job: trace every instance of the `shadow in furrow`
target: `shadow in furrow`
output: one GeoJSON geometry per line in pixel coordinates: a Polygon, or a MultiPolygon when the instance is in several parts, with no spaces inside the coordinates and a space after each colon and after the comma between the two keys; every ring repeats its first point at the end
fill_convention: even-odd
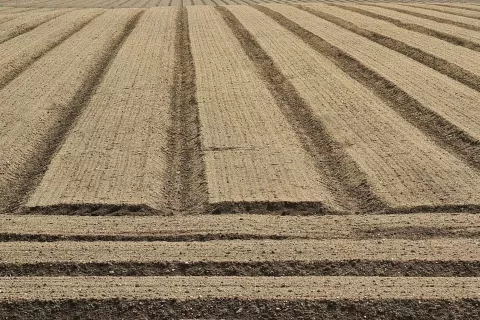
{"type": "Polygon", "coordinates": [[[217,7],[218,11],[239,41],[244,51],[257,68],[259,74],[275,99],[281,111],[292,125],[304,149],[314,158],[317,170],[330,179],[328,185],[336,198],[342,201],[341,205],[349,211],[354,212],[378,212],[387,210],[387,206],[372,190],[365,176],[357,165],[333,139],[326,131],[321,121],[313,113],[310,107],[303,99],[292,84],[279,70],[272,59],[261,47],[255,39],[226,7],[217,7]]]}

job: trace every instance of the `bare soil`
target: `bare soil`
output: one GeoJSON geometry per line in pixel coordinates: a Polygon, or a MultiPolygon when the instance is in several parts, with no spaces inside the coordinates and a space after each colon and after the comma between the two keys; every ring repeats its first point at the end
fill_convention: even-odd
{"type": "Polygon", "coordinates": [[[0,265],[0,319],[144,319],[148,318],[303,319],[480,319],[480,124],[479,5],[444,2],[440,4],[336,3],[320,4],[279,0],[0,0],[0,29],[0,265]]]}

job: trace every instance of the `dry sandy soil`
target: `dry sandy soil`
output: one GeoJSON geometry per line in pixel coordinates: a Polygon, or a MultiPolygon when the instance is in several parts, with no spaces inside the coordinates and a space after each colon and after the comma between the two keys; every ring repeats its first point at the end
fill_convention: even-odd
{"type": "Polygon", "coordinates": [[[480,40],[480,2],[415,2],[270,0],[0,0],[0,319],[145,319],[149,318],[304,319],[480,319],[480,40]]]}

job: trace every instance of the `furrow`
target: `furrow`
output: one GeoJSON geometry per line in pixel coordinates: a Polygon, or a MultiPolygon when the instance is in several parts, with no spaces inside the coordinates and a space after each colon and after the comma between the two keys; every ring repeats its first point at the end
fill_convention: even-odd
{"type": "Polygon", "coordinates": [[[480,18],[480,12],[472,10],[459,8],[457,7],[449,7],[447,3],[447,5],[439,4],[432,4],[414,3],[410,3],[412,4],[408,4],[408,5],[419,8],[428,9],[444,13],[466,17],[471,18],[480,18]]]}
{"type": "Polygon", "coordinates": [[[159,0],[148,0],[145,5],[145,7],[155,7],[158,1],[159,0]]]}
{"type": "Polygon", "coordinates": [[[276,205],[289,203],[291,209],[306,208],[316,211],[338,211],[343,209],[327,187],[330,182],[316,168],[315,162],[302,148],[302,143],[280,110],[270,92],[257,74],[255,66],[245,53],[242,47],[218,11],[209,6],[189,6],[188,11],[191,47],[196,73],[197,101],[199,110],[200,128],[210,208],[211,212],[251,211],[264,212],[263,204],[270,202],[274,210],[276,205]]]}
{"type": "MultiPolygon", "coordinates": [[[[275,240],[298,239],[302,237],[290,236],[283,236],[274,234],[270,235],[227,233],[205,233],[178,235],[125,235],[127,236],[119,235],[50,235],[34,234],[16,233],[18,234],[8,233],[0,234],[0,242],[30,241],[47,242],[66,241],[88,242],[99,241],[155,241],[178,242],[183,242],[202,241],[200,242],[219,240],[275,240]]],[[[471,232],[473,233],[463,233],[464,236],[469,237],[477,237],[480,233],[471,232]]],[[[447,233],[447,236],[456,236],[456,232],[452,233],[447,233]]]]}
{"type": "Polygon", "coordinates": [[[176,28],[177,32],[175,42],[175,67],[170,106],[171,127],[169,133],[169,147],[167,179],[165,186],[165,197],[168,201],[168,206],[173,213],[203,213],[208,200],[205,172],[205,167],[202,157],[202,149],[200,137],[200,130],[199,107],[197,101],[196,72],[190,42],[188,15],[186,9],[181,9],[178,14],[176,28]]]}
{"type": "Polygon", "coordinates": [[[101,0],[96,2],[95,1],[94,5],[99,7],[106,8],[113,8],[113,4],[117,2],[117,0],[101,0]]]}
{"type": "Polygon", "coordinates": [[[149,1],[151,0],[141,0],[137,2],[136,7],[140,8],[144,8],[147,7],[147,3],[151,2],[149,1]]]}
{"type": "Polygon", "coordinates": [[[422,213],[408,215],[349,215],[303,216],[227,215],[181,216],[172,217],[156,216],[117,217],[93,216],[84,216],[0,215],[0,241],[25,240],[31,239],[36,241],[79,240],[85,241],[102,240],[163,240],[167,241],[233,239],[277,238],[320,239],[380,239],[387,238],[410,239],[424,239],[444,237],[459,237],[480,238],[480,216],[475,214],[436,213],[422,213]]]}
{"type": "Polygon", "coordinates": [[[200,242],[145,242],[141,241],[129,242],[72,242],[68,241],[48,242],[8,242],[0,243],[0,276],[78,276],[82,275],[97,276],[109,275],[122,276],[180,275],[199,276],[205,275],[228,276],[289,276],[296,275],[349,276],[437,276],[480,277],[480,268],[478,239],[440,239],[428,240],[401,240],[393,239],[371,240],[227,240],[200,242]]]}
{"type": "MultiPolygon", "coordinates": [[[[394,298],[379,299],[385,291],[379,286],[380,278],[371,278],[358,283],[351,277],[350,282],[344,281],[332,283],[329,278],[325,279],[327,283],[328,297],[305,299],[303,294],[298,298],[286,298],[283,292],[290,290],[292,294],[299,291],[293,282],[290,288],[285,282],[281,291],[265,295],[261,298],[253,298],[247,297],[250,291],[256,290],[258,295],[266,291],[261,287],[245,287],[241,281],[248,278],[237,278],[238,285],[244,286],[244,292],[237,298],[215,298],[210,292],[230,290],[228,281],[221,286],[205,288],[200,291],[186,287],[167,288],[173,292],[184,292],[186,297],[182,299],[166,297],[152,298],[146,293],[133,299],[119,298],[105,289],[100,292],[96,289],[96,298],[88,298],[93,295],[85,287],[79,295],[88,291],[87,298],[62,299],[52,301],[48,299],[34,300],[12,299],[6,302],[0,302],[0,314],[10,318],[26,320],[73,318],[79,316],[89,319],[137,319],[140,313],[143,318],[160,319],[200,319],[206,316],[222,319],[234,316],[240,319],[309,319],[318,318],[328,320],[332,319],[356,320],[360,317],[389,320],[399,318],[399,313],[413,315],[416,320],[443,319],[475,319],[480,318],[478,299],[456,298],[448,297],[441,299],[422,296],[407,298],[405,293],[394,298]],[[346,287],[354,290],[359,289],[356,299],[345,299],[335,294],[345,291],[346,287]],[[366,298],[360,295],[366,288],[372,288],[366,298]],[[377,295],[375,299],[368,299],[372,295],[377,295]]],[[[417,289],[418,285],[411,287],[406,282],[402,287],[396,286],[398,291],[403,290],[407,292],[417,289]]],[[[119,285],[130,288],[136,284],[133,277],[128,277],[131,282],[125,283],[123,278],[119,285]]],[[[438,292],[445,289],[438,283],[428,292],[438,292]]],[[[36,278],[37,282],[30,284],[42,286],[40,281],[45,280],[49,282],[50,278],[36,278]]],[[[52,286],[50,282],[47,289],[54,290],[60,283],[52,286]]],[[[298,283],[312,279],[297,278],[298,283]]],[[[66,279],[58,278],[64,285],[68,283],[66,279]]],[[[316,289],[325,292],[320,283],[316,289]]],[[[93,281],[103,281],[96,278],[89,281],[93,285],[93,281]]],[[[149,287],[143,291],[157,291],[149,287]]],[[[446,290],[451,293],[453,289],[447,288],[446,290]]],[[[151,282],[163,280],[156,278],[151,282]]],[[[431,282],[425,285],[433,286],[431,282]]],[[[463,284],[457,283],[458,288],[463,284]]],[[[453,292],[460,290],[455,288],[453,292]]]]}
{"type": "Polygon", "coordinates": [[[463,38],[457,34],[453,33],[448,29],[438,25],[439,24],[432,26],[427,19],[427,24],[420,22],[411,22],[411,20],[401,20],[400,18],[401,13],[390,13],[386,10],[381,11],[381,8],[372,7],[368,7],[365,5],[354,5],[350,3],[347,5],[343,5],[335,4],[336,6],[377,19],[389,22],[401,28],[421,33],[432,36],[451,43],[455,45],[462,46],[471,50],[480,51],[480,43],[463,38]]]}
{"type": "Polygon", "coordinates": [[[453,43],[459,45],[478,51],[480,46],[480,33],[475,30],[470,30],[450,24],[442,23],[427,19],[418,17],[397,11],[392,8],[383,7],[363,4],[359,5],[353,4],[348,4],[348,7],[357,8],[374,14],[374,17],[389,21],[393,23],[400,24],[399,26],[432,35],[453,43]]]}
{"type": "Polygon", "coordinates": [[[31,16],[36,13],[41,13],[57,11],[57,9],[51,8],[31,8],[27,9],[17,8],[8,8],[13,10],[8,11],[1,11],[0,13],[0,17],[13,17],[16,19],[30,15],[31,16]],[[14,11],[13,9],[20,9],[14,11]]]}
{"type": "MultiPolygon", "coordinates": [[[[28,10],[27,12],[20,12],[6,13],[2,13],[0,16],[0,26],[1,28],[1,24],[12,20],[17,19],[24,16],[29,14],[28,10]]],[[[44,12],[48,10],[42,9],[37,9],[36,12],[44,12]]]]}
{"type": "Polygon", "coordinates": [[[3,103],[0,108],[0,115],[3,125],[0,131],[0,153],[2,157],[0,161],[0,207],[2,211],[13,211],[21,207],[39,182],[53,155],[84,106],[118,47],[133,27],[139,12],[138,10],[118,10],[109,12],[97,18],[80,31],[42,57],[0,91],[0,99],[3,103]]]}
{"type": "Polygon", "coordinates": [[[371,18],[351,11],[328,5],[309,5],[303,9],[321,18],[336,24],[344,28],[407,56],[480,92],[480,53],[464,48],[457,46],[430,36],[396,27],[396,26],[390,23],[371,18]]]}
{"type": "MultiPolygon", "coordinates": [[[[33,8],[38,8],[44,6],[44,5],[45,4],[50,2],[53,0],[38,0],[36,1],[26,1],[21,5],[22,7],[33,8]]],[[[45,7],[49,7],[47,6],[45,6],[45,7]]]]}
{"type": "Polygon", "coordinates": [[[2,14],[6,14],[21,13],[31,11],[37,9],[29,8],[17,8],[11,7],[9,8],[0,8],[2,9],[1,12],[2,14]]]}
{"type": "Polygon", "coordinates": [[[131,277],[160,276],[189,276],[193,277],[206,276],[284,277],[289,276],[370,276],[393,277],[480,277],[480,261],[427,261],[417,260],[413,261],[379,260],[374,261],[358,259],[335,261],[303,261],[298,259],[275,261],[253,261],[248,261],[188,261],[184,262],[170,261],[143,262],[137,261],[105,261],[84,263],[75,261],[71,262],[46,262],[18,264],[0,263],[0,277],[43,276],[53,277],[60,276],[126,276],[131,277]]]}
{"type": "Polygon", "coordinates": [[[76,3],[72,0],[61,1],[55,0],[51,0],[53,1],[47,1],[41,4],[43,5],[40,6],[45,7],[51,7],[55,8],[64,7],[76,7],[75,5],[71,6],[68,4],[72,3],[76,3]]]}
{"type": "Polygon", "coordinates": [[[37,8],[41,7],[45,4],[50,2],[53,0],[38,0],[36,1],[25,1],[21,6],[29,8],[37,8]]]}
{"type": "Polygon", "coordinates": [[[79,210],[92,204],[113,208],[127,206],[133,209],[150,208],[154,214],[156,210],[164,211],[167,200],[162,191],[168,169],[167,163],[169,114],[171,96],[170,91],[174,85],[173,74],[175,51],[175,20],[177,9],[148,9],[119,48],[108,68],[65,140],[62,146],[54,156],[41,182],[27,202],[27,207],[39,210],[43,208],[63,206],[78,206],[79,210]]]}
{"type": "Polygon", "coordinates": [[[84,8],[98,8],[102,7],[101,4],[104,1],[100,0],[87,0],[79,3],[78,1],[72,1],[68,3],[72,5],[70,6],[72,6],[84,8]]]}
{"type": "Polygon", "coordinates": [[[138,0],[129,0],[120,4],[119,5],[118,7],[128,8],[132,8],[136,7],[135,4],[136,4],[138,0]]]}
{"type": "MultiPolygon", "coordinates": [[[[350,204],[351,211],[375,211],[384,210],[386,205],[372,193],[365,176],[342,148],[341,144],[336,141],[311,107],[311,102],[301,95],[298,88],[293,81],[287,80],[294,77],[289,74],[285,75],[272,58],[261,46],[254,37],[232,13],[223,7],[217,8],[241,44],[245,52],[258,69],[273,96],[285,115],[297,132],[298,136],[302,138],[302,143],[305,149],[315,160],[318,170],[336,184],[332,189],[337,193],[337,197],[345,197],[350,204]]],[[[245,11],[250,10],[243,6],[234,8],[240,8],[245,11]]]]}
{"type": "Polygon", "coordinates": [[[101,4],[105,2],[104,0],[88,0],[80,2],[76,1],[71,1],[70,0],[69,5],[80,7],[87,7],[85,8],[92,7],[101,7],[101,4]]]}
{"type": "Polygon", "coordinates": [[[16,19],[18,17],[15,15],[7,15],[3,16],[0,16],[0,24],[16,19]]]}
{"type": "Polygon", "coordinates": [[[73,34],[80,30],[96,17],[104,11],[99,10],[84,10],[80,11],[76,11],[63,15],[43,24],[31,31],[18,36],[5,43],[0,44],[0,56],[2,56],[0,63],[0,69],[2,69],[0,76],[0,88],[2,88],[9,82],[25,70],[26,68],[53,48],[60,44],[73,34]]]}
{"type": "Polygon", "coordinates": [[[130,1],[131,0],[118,0],[114,3],[116,4],[112,7],[115,8],[120,8],[124,5],[130,1]]]}
{"type": "MultiPolygon", "coordinates": [[[[329,70],[319,72],[319,74],[328,74],[330,79],[336,75],[337,82],[342,84],[347,88],[341,91],[343,96],[338,95],[340,85],[331,85],[331,89],[324,85],[318,85],[327,92],[335,92],[336,96],[329,99],[341,99],[333,104],[323,104],[318,116],[325,118],[337,138],[343,141],[343,146],[347,149],[366,175],[375,192],[390,206],[392,212],[420,212],[424,210],[436,212],[455,208],[476,212],[479,204],[471,179],[476,180],[480,178],[478,171],[469,167],[455,156],[434,144],[429,138],[430,132],[420,125],[417,119],[420,115],[424,117],[427,124],[432,118],[427,118],[420,104],[408,96],[391,80],[387,80],[390,74],[400,73],[395,80],[403,84],[412,82],[408,65],[411,61],[401,62],[402,70],[388,68],[392,64],[381,60],[400,61],[403,56],[397,53],[395,57],[390,59],[391,51],[371,42],[363,43],[362,38],[304,11],[290,7],[269,5],[259,9],[302,39],[311,47],[329,59],[310,63],[317,71],[319,65],[331,66],[329,70]],[[395,110],[426,132],[427,136],[409,123],[403,120],[395,110]],[[373,65],[385,74],[380,75],[366,66],[373,65]],[[338,72],[332,62],[347,74],[338,72]],[[458,172],[466,172],[465,176],[459,177],[458,172]],[[330,105],[335,106],[333,111],[328,109],[330,105]],[[386,75],[383,69],[386,65],[388,70],[386,75]],[[360,82],[363,86],[354,81],[350,77],[360,82]],[[338,118],[333,117],[338,111],[338,118]],[[391,91],[395,93],[393,100],[391,91]],[[366,87],[374,92],[376,97],[366,87]]],[[[309,78],[310,84],[302,86],[306,93],[312,87],[312,83],[321,77],[313,71],[308,72],[313,75],[309,78]]],[[[306,49],[295,56],[315,56],[306,49]]],[[[290,66],[293,59],[285,59],[285,66],[290,66]]],[[[293,74],[301,67],[291,67],[293,74]]],[[[430,80],[421,79],[423,87],[430,80]]],[[[272,38],[279,38],[281,32],[277,30],[277,36],[272,38]]],[[[436,74],[427,75],[435,78],[436,74]]],[[[319,95],[312,93],[313,98],[319,95]]],[[[434,108],[438,105],[430,103],[434,108]]],[[[424,70],[414,72],[429,72],[424,70]]],[[[476,159],[472,152],[471,157],[476,159]]]]}
{"type": "Polygon", "coordinates": [[[411,7],[400,4],[383,4],[377,4],[378,7],[386,8],[417,17],[427,19],[444,24],[449,24],[460,27],[476,31],[480,31],[480,21],[476,19],[458,16],[451,14],[446,13],[442,13],[432,10],[424,9],[415,7],[411,7]]]}
{"type": "Polygon", "coordinates": [[[157,6],[169,6],[173,5],[173,0],[160,0],[157,6]]]}
{"type": "MultiPolygon", "coordinates": [[[[328,22],[322,22],[323,27],[314,27],[319,36],[326,29],[343,35],[351,39],[353,46],[347,45],[344,41],[330,37],[326,37],[330,43],[334,44],[356,61],[349,72],[352,77],[367,78],[361,81],[365,84],[405,118],[425,133],[439,145],[456,154],[472,167],[479,168],[480,164],[477,156],[480,145],[476,121],[478,111],[477,103],[480,99],[480,93],[464,86],[400,54],[387,49],[369,40],[356,37],[350,33],[328,22]],[[461,105],[469,106],[465,109],[457,107],[461,105]],[[397,61],[395,65],[391,65],[391,61],[397,61]],[[399,64],[403,68],[394,68],[399,64]],[[427,92],[419,88],[428,88],[427,92]],[[357,73],[365,74],[360,77],[357,73]]],[[[291,17],[296,20],[298,15],[291,17]]]]}
{"type": "Polygon", "coordinates": [[[75,1],[58,1],[54,4],[61,7],[62,6],[67,7],[88,8],[95,7],[95,3],[99,0],[93,1],[88,0],[86,1],[81,1],[83,2],[75,1]]]}
{"type": "Polygon", "coordinates": [[[61,10],[47,11],[41,11],[39,12],[35,11],[4,23],[0,25],[0,44],[5,42],[15,37],[34,29],[39,26],[53,19],[70,11],[71,10],[66,9],[61,10]]]}
{"type": "Polygon", "coordinates": [[[471,11],[480,11],[480,6],[470,3],[441,3],[443,4],[438,4],[446,7],[451,7],[458,8],[471,11]]]}

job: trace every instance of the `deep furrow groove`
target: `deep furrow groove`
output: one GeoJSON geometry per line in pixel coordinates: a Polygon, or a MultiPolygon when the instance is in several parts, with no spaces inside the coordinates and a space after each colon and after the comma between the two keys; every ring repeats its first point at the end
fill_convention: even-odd
{"type": "Polygon", "coordinates": [[[148,206],[144,205],[118,205],[96,204],[68,204],[56,205],[45,207],[30,207],[27,212],[32,213],[46,215],[68,215],[91,216],[128,216],[135,215],[139,216],[146,215],[158,214],[155,210],[148,206]]]}
{"type": "Polygon", "coordinates": [[[244,213],[282,215],[294,214],[300,216],[313,215],[321,213],[338,214],[343,214],[346,212],[340,211],[333,211],[329,209],[322,202],[310,201],[312,202],[304,201],[297,202],[279,201],[274,202],[262,201],[234,201],[236,202],[228,201],[216,203],[208,208],[209,213],[213,214],[230,213],[244,213]]]}
{"type": "Polygon", "coordinates": [[[411,261],[385,260],[368,260],[352,259],[341,261],[301,261],[295,260],[281,261],[251,261],[247,262],[235,261],[192,261],[188,262],[170,261],[148,262],[93,262],[89,263],[67,262],[46,262],[21,264],[9,263],[0,263],[0,277],[43,276],[246,276],[250,277],[267,276],[277,277],[294,276],[376,276],[390,277],[394,276],[411,277],[480,277],[480,261],[431,261],[419,260],[411,261]]]}
{"type": "MultiPolygon", "coordinates": [[[[440,146],[454,153],[474,168],[480,168],[480,159],[478,155],[480,151],[480,142],[467,134],[434,112],[425,107],[394,84],[338,48],[278,13],[266,7],[260,6],[255,7],[295,34],[317,51],[327,57],[352,78],[356,80],[373,92],[387,104],[404,118],[422,131],[440,146]]],[[[388,211],[394,213],[411,213],[423,210],[434,212],[450,210],[454,208],[463,212],[478,210],[478,206],[464,205],[466,206],[437,206],[399,209],[388,211]]],[[[303,10],[304,6],[296,6],[303,10]]]]}
{"type": "Polygon", "coordinates": [[[380,8],[392,10],[403,13],[422,18],[431,20],[436,22],[454,25],[459,27],[476,31],[480,31],[480,27],[460,22],[450,20],[432,16],[420,13],[413,11],[397,8],[391,7],[386,7],[381,5],[373,4],[373,6],[380,7],[380,8]]]}
{"type": "Polygon", "coordinates": [[[74,127],[76,120],[88,102],[105,75],[111,62],[115,57],[123,44],[135,27],[143,12],[141,10],[138,14],[134,15],[130,22],[124,28],[123,34],[112,46],[112,50],[102,58],[95,71],[90,77],[80,91],[76,93],[70,106],[63,117],[64,120],[60,126],[52,130],[48,135],[51,138],[43,150],[39,150],[38,159],[35,163],[29,163],[17,192],[7,208],[7,211],[28,211],[31,209],[22,208],[22,206],[40,182],[43,175],[46,171],[53,157],[61,147],[67,136],[70,129],[74,127]]]}
{"type": "MultiPolygon", "coordinates": [[[[115,235],[93,234],[61,234],[39,233],[0,233],[0,242],[16,242],[20,241],[41,242],[75,241],[80,242],[109,241],[125,241],[152,242],[156,241],[173,242],[202,242],[220,240],[290,240],[317,239],[328,238],[328,236],[324,237],[301,235],[286,235],[243,233],[203,233],[179,235],[175,234],[169,235],[115,235]]],[[[480,231],[463,230],[422,227],[403,227],[397,228],[382,228],[360,229],[348,237],[352,239],[366,240],[374,238],[393,239],[422,240],[440,238],[467,238],[469,239],[480,238],[480,231]]]]}
{"type": "Polygon", "coordinates": [[[172,214],[195,213],[204,213],[208,199],[207,193],[205,173],[200,136],[200,124],[198,106],[196,98],[196,83],[195,68],[190,43],[187,9],[182,7],[178,13],[176,41],[175,46],[176,57],[171,102],[171,127],[169,131],[169,141],[168,170],[165,190],[169,208],[172,214]]]}
{"type": "Polygon", "coordinates": [[[391,23],[399,27],[409,30],[422,33],[428,35],[432,36],[451,43],[457,45],[462,46],[466,48],[480,52],[480,44],[464,39],[439,31],[415,24],[403,22],[399,20],[388,17],[355,7],[351,7],[347,5],[340,4],[334,3],[330,3],[330,5],[338,6],[340,8],[348,10],[355,12],[377,19],[383,20],[391,23]]]}
{"type": "Polygon", "coordinates": [[[480,77],[467,70],[460,67],[455,64],[431,54],[411,46],[403,42],[387,36],[359,27],[353,23],[340,18],[310,7],[300,6],[296,6],[299,8],[337,25],[341,27],[382,45],[388,48],[398,52],[433,69],[454,79],[475,90],[480,91],[480,77]]]}
{"type": "MultiPolygon", "coordinates": [[[[28,241],[33,242],[46,242],[69,241],[85,242],[104,241],[134,241],[143,242],[147,241],[152,242],[156,241],[173,242],[202,242],[220,240],[280,240],[309,239],[306,237],[298,236],[276,235],[251,234],[241,233],[206,233],[178,235],[100,235],[73,235],[51,234],[28,234],[0,233],[0,242],[28,241]]],[[[480,236],[480,233],[463,233],[459,235],[456,233],[447,234],[442,232],[442,237],[448,236],[455,237],[459,236],[472,238],[480,236]]]]}
{"type": "Polygon", "coordinates": [[[76,33],[80,32],[84,28],[92,21],[103,13],[99,13],[99,14],[93,17],[88,21],[84,23],[78,24],[75,29],[74,29],[56,42],[51,44],[51,45],[37,55],[32,58],[33,59],[20,68],[17,68],[4,76],[4,80],[0,84],[0,90],[6,86],[13,80],[26,70],[34,63],[50,51],[56,47],[60,45],[70,37],[76,33]]]}
{"type": "Polygon", "coordinates": [[[332,191],[339,199],[345,199],[344,206],[355,212],[378,212],[387,210],[388,206],[375,195],[368,183],[366,178],[356,164],[328,134],[319,119],[315,117],[307,103],[303,100],[289,80],[279,71],[274,62],[262,48],[251,34],[245,29],[234,15],[224,7],[216,7],[239,41],[245,52],[257,68],[259,76],[263,79],[282,112],[291,123],[299,138],[304,148],[315,160],[317,169],[330,178],[329,184],[332,191]]]}
{"type": "Polygon", "coordinates": [[[327,320],[341,319],[346,320],[358,320],[360,315],[366,319],[380,319],[384,320],[399,319],[399,310],[406,315],[411,315],[415,320],[440,319],[480,319],[480,310],[478,301],[471,299],[444,300],[440,299],[393,299],[369,300],[334,299],[324,300],[298,299],[293,300],[283,299],[267,299],[217,298],[204,297],[185,300],[168,298],[158,299],[127,299],[121,298],[91,299],[64,299],[57,301],[40,300],[0,302],[0,313],[9,319],[31,320],[77,318],[80,314],[82,319],[138,319],[140,313],[144,319],[203,319],[207,314],[210,319],[228,319],[235,315],[240,319],[312,319],[317,318],[327,320]],[[40,317],[38,310],[43,310],[40,317]]]}

